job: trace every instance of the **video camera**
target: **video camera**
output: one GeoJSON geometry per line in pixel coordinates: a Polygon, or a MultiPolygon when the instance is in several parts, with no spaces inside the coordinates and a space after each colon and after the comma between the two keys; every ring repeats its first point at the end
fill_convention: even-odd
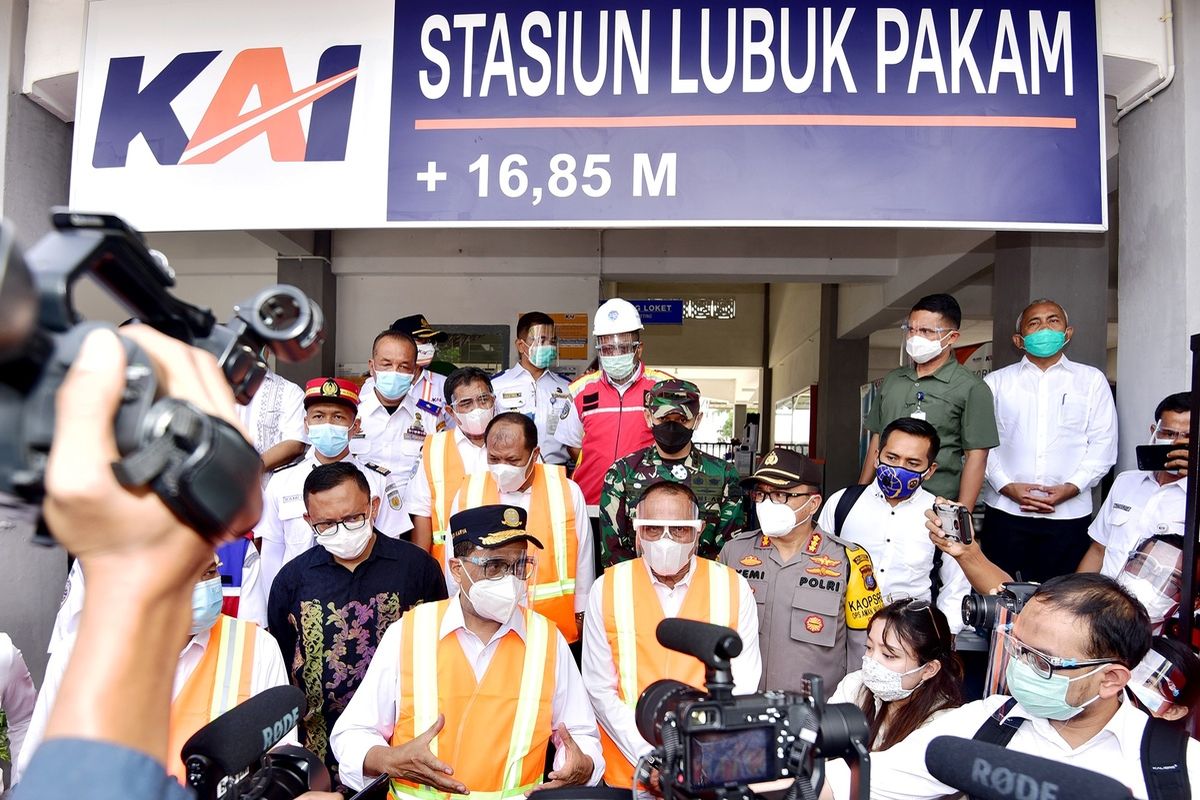
{"type": "MultiPolygon", "coordinates": [[[[0,507],[34,518],[44,498],[44,474],[55,428],[55,396],[88,333],[106,324],[83,322],[74,307],[72,291],[79,278],[89,274],[140,322],[215,356],[239,403],[249,403],[265,376],[264,348],[286,361],[301,362],[314,354],[323,340],[323,316],[319,307],[294,286],[272,286],[234,306],[234,318],[226,325],[218,324],[211,311],[184,302],[167,291],[175,285],[174,273],[161,255],[147,249],[140,234],[113,215],[72,213],[58,208],[51,213],[54,229],[21,258],[9,226],[0,226],[0,507]]],[[[260,512],[260,456],[233,426],[203,413],[186,400],[163,397],[150,358],[128,339],[121,339],[127,355],[126,388],[113,426],[122,460],[113,466],[118,481],[127,488],[150,487],[180,520],[209,540],[245,533],[257,522],[260,512]]]]}
{"type": "Polygon", "coordinates": [[[982,632],[992,630],[996,627],[1001,607],[1008,611],[1009,616],[1017,616],[1039,587],[1038,583],[1020,582],[1011,582],[1003,584],[1001,591],[993,595],[988,595],[972,592],[963,598],[962,608],[964,624],[982,632]]]}
{"type": "Polygon", "coordinates": [[[801,692],[772,691],[734,697],[730,660],[742,652],[742,639],[730,628],[684,619],[668,619],[659,624],[656,633],[659,642],[667,648],[693,656],[706,664],[705,692],[675,680],[659,680],[649,685],[638,699],[635,714],[638,731],[657,749],[640,765],[635,781],[645,784],[649,779],[647,765],[658,767],[664,800],[672,800],[674,792],[686,798],[756,798],[749,785],[793,778],[786,800],[817,798],[824,781],[826,758],[845,758],[852,769],[851,796],[865,800],[869,795],[868,725],[860,709],[848,704],[826,705],[820,675],[806,674],[801,692]]]}

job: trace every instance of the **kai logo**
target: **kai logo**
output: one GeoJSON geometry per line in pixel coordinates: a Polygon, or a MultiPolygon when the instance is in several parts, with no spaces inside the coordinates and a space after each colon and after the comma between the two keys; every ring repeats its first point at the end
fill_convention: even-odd
{"type": "Polygon", "coordinates": [[[144,56],[111,58],[109,64],[92,162],[94,168],[125,167],[130,145],[140,134],[160,165],[215,163],[257,137],[265,134],[273,162],[344,161],[361,50],[361,45],[336,45],[322,52],[313,84],[296,88],[281,47],[246,49],[235,55],[194,132],[188,135],[171,104],[221,55],[220,51],[181,53],[155,76],[143,76],[144,56]],[[302,124],[300,110],[312,106],[307,138],[302,124]]]}

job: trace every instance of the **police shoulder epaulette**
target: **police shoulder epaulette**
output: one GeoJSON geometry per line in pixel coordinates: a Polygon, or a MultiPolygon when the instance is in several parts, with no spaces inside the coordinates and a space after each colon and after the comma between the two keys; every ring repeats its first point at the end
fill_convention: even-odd
{"type": "Polygon", "coordinates": [[[821,531],[822,535],[826,537],[832,542],[848,550],[859,550],[864,549],[861,545],[827,532],[821,531]]]}
{"type": "Polygon", "coordinates": [[[386,476],[390,474],[390,470],[387,468],[372,462],[362,462],[363,466],[376,472],[381,475],[386,476]]]}
{"type": "Polygon", "coordinates": [[[758,530],[746,530],[748,531],[743,531],[734,535],[733,540],[752,540],[758,538],[763,534],[758,530]]]}
{"type": "Polygon", "coordinates": [[[280,465],[269,471],[272,474],[278,473],[297,465],[304,461],[306,457],[307,449],[305,451],[291,461],[280,465]]]}

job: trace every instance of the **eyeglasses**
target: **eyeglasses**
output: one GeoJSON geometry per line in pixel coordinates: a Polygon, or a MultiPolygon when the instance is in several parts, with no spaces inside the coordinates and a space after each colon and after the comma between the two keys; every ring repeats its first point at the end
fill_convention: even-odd
{"type": "Polygon", "coordinates": [[[488,393],[483,393],[473,397],[463,398],[452,403],[451,406],[456,413],[467,413],[477,408],[488,410],[494,408],[495,402],[495,395],[488,393]]]}
{"type": "Polygon", "coordinates": [[[937,328],[917,327],[911,326],[907,323],[903,323],[899,328],[908,336],[916,335],[926,338],[934,339],[939,338],[944,334],[956,330],[951,328],[937,328]]]}
{"type": "Polygon", "coordinates": [[[769,498],[772,503],[777,504],[786,504],[790,498],[809,497],[818,494],[814,492],[803,492],[795,493],[782,490],[773,490],[765,492],[756,489],[749,492],[750,499],[755,503],[760,503],[769,498]]]}
{"type": "Polygon", "coordinates": [[[696,520],[634,520],[633,525],[643,540],[656,541],[666,535],[672,540],[679,543],[692,543],[697,537],[698,533],[703,526],[703,522],[696,520]]]}
{"type": "Polygon", "coordinates": [[[333,529],[339,525],[344,525],[347,530],[355,531],[361,529],[368,521],[369,513],[364,512],[360,512],[337,520],[316,522],[310,525],[316,534],[324,534],[333,529]]]}
{"type": "Polygon", "coordinates": [[[1154,434],[1156,438],[1169,439],[1176,441],[1189,439],[1190,431],[1180,431],[1162,427],[1161,421],[1157,423],[1154,434]]]}
{"type": "Polygon", "coordinates": [[[597,345],[597,351],[599,355],[608,357],[629,354],[635,352],[639,345],[638,341],[630,343],[606,344],[597,345]]]}
{"type": "Polygon", "coordinates": [[[532,575],[536,567],[536,557],[527,555],[510,561],[500,557],[481,557],[477,556],[463,557],[460,561],[468,562],[480,568],[485,580],[498,580],[511,575],[522,581],[527,581],[532,575]]]}
{"type": "Polygon", "coordinates": [[[1048,680],[1052,678],[1056,670],[1071,669],[1099,666],[1107,664],[1119,663],[1119,659],[1111,658],[1082,660],[1048,655],[1022,642],[1010,633],[1000,632],[1004,645],[1006,655],[1024,663],[1030,667],[1041,677],[1048,680]]]}
{"type": "Polygon", "coordinates": [[[895,596],[889,595],[886,599],[886,604],[890,605],[894,603],[899,604],[904,604],[902,609],[904,613],[917,613],[915,614],[927,613],[936,632],[939,628],[936,617],[933,612],[932,604],[929,600],[912,598],[903,596],[895,596]]]}

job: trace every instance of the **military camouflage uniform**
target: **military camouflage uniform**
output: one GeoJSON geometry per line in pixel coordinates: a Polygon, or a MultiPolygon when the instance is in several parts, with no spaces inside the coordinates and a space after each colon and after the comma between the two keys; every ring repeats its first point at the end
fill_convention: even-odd
{"type": "Polygon", "coordinates": [[[744,513],[738,472],[733,464],[704,453],[693,447],[686,458],[669,461],[663,458],[655,446],[650,446],[616,462],[605,474],[599,508],[602,569],[636,557],[634,532],[630,515],[648,485],[666,480],[688,485],[699,500],[701,518],[706,524],[699,536],[698,555],[714,560],[724,544],[741,530],[744,523],[744,513]]]}

